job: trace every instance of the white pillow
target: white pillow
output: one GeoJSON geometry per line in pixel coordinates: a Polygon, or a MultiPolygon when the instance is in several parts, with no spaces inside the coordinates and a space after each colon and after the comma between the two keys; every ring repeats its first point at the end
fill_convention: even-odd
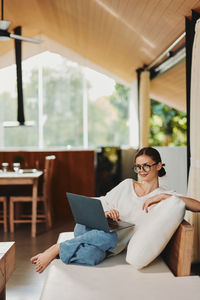
{"type": "Polygon", "coordinates": [[[155,259],[163,250],[178,227],[182,221],[184,217],[185,211],[185,204],[183,200],[175,196],[172,196],[152,206],[151,209],[149,206],[149,212],[144,214],[139,221],[139,225],[136,225],[135,232],[130,241],[128,245],[126,261],[138,269],[140,269],[147,265],[155,259]]]}

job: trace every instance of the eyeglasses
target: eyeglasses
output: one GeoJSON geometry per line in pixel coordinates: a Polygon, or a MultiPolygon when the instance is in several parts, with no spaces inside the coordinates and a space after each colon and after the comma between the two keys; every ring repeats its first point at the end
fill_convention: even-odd
{"type": "Polygon", "coordinates": [[[158,163],[159,162],[155,163],[151,165],[147,164],[139,165],[139,164],[134,166],[133,168],[136,174],[137,172],[137,174],[142,170],[146,173],[148,173],[151,169],[151,167],[157,165],[158,163]]]}

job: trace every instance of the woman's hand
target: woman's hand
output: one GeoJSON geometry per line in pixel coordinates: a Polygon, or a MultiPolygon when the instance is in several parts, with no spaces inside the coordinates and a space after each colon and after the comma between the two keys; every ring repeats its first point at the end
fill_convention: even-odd
{"type": "Polygon", "coordinates": [[[157,195],[156,195],[149,198],[145,201],[142,207],[142,209],[146,211],[147,214],[148,212],[148,207],[161,201],[166,199],[171,196],[173,195],[170,194],[162,193],[157,195]]]}
{"type": "Polygon", "coordinates": [[[105,211],[105,214],[106,218],[110,218],[114,220],[115,221],[121,220],[120,219],[119,212],[117,210],[113,209],[109,211],[105,211]]]}

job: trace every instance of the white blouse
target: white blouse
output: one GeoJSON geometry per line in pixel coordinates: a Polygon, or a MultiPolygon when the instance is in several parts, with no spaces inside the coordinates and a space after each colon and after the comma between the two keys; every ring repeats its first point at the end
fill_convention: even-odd
{"type": "Polygon", "coordinates": [[[177,195],[174,191],[170,191],[165,188],[161,187],[159,187],[150,193],[145,195],[146,196],[139,197],[135,192],[133,184],[134,180],[130,178],[128,178],[123,181],[110,191],[104,196],[99,197],[98,199],[100,199],[102,203],[104,211],[115,209],[119,211],[120,216],[120,220],[136,224],[138,218],[144,211],[142,210],[142,206],[145,200],[148,198],[161,193],[169,193],[173,195],[177,195]]]}
{"type": "MultiPolygon", "coordinates": [[[[120,220],[131,223],[137,225],[139,221],[141,216],[147,213],[141,208],[146,199],[155,195],[162,193],[167,193],[178,196],[178,194],[171,190],[169,190],[163,187],[159,187],[150,193],[145,195],[141,197],[137,196],[136,192],[135,192],[133,184],[134,180],[130,178],[123,181],[110,191],[104,196],[99,197],[97,198],[101,200],[104,211],[107,211],[113,209],[119,210],[120,220]]],[[[116,254],[122,251],[125,247],[134,232],[134,228],[127,228],[117,232],[119,240],[118,245],[114,252],[116,254]]]]}

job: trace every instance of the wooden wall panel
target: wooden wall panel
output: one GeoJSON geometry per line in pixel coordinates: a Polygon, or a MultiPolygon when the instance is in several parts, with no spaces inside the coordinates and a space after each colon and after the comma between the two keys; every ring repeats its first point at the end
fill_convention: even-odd
{"type": "Polygon", "coordinates": [[[43,170],[44,166],[44,159],[46,155],[55,155],[56,157],[55,168],[52,185],[52,204],[54,219],[64,218],[72,214],[71,213],[68,204],[66,200],[66,192],[70,192],[90,196],[94,196],[95,190],[95,180],[94,159],[95,151],[72,151],[50,152],[37,152],[21,151],[19,152],[0,152],[0,166],[2,162],[8,162],[11,170],[14,157],[20,155],[23,159],[22,168],[34,168],[39,164],[39,169],[43,170]]]}

